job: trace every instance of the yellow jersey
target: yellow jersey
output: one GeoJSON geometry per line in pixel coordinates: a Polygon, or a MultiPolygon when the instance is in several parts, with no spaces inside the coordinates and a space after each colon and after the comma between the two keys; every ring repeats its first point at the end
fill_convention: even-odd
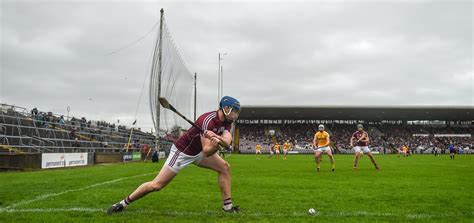
{"type": "Polygon", "coordinates": [[[285,150],[289,150],[290,148],[290,144],[288,143],[284,143],[283,146],[285,150]]]}
{"type": "Polygon", "coordinates": [[[280,145],[278,144],[277,143],[274,147],[275,150],[279,150],[280,149],[280,145]]]}
{"type": "Polygon", "coordinates": [[[316,142],[318,147],[326,145],[328,145],[329,141],[329,137],[330,137],[329,133],[328,133],[325,131],[319,132],[321,131],[317,131],[315,134],[316,142]]]}
{"type": "Polygon", "coordinates": [[[258,144],[257,146],[256,144],[256,150],[259,151],[260,151],[262,147],[260,147],[262,146],[258,144]]]}

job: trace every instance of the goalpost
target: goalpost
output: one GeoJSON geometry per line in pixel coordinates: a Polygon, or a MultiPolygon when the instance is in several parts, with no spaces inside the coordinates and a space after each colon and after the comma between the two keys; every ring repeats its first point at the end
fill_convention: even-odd
{"type": "Polygon", "coordinates": [[[187,117],[192,117],[193,103],[192,104],[193,89],[195,86],[195,77],[189,70],[180,53],[177,46],[172,37],[164,16],[164,10],[160,9],[160,23],[158,35],[155,43],[151,68],[149,88],[149,102],[152,119],[154,126],[156,139],[155,146],[156,151],[160,151],[160,138],[175,132],[179,133],[181,129],[187,129],[191,126],[174,113],[160,108],[159,97],[165,97],[178,110],[187,117]]]}

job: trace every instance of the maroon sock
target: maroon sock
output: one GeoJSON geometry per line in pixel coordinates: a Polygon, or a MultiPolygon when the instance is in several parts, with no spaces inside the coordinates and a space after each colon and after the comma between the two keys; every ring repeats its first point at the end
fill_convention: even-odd
{"type": "Polygon", "coordinates": [[[130,199],[130,196],[127,197],[124,199],[123,200],[121,203],[126,205],[124,206],[127,206],[133,202],[134,201],[130,199]]]}
{"type": "Polygon", "coordinates": [[[232,202],[231,198],[226,198],[228,199],[223,200],[223,205],[225,206],[233,204],[232,203],[232,202]]]}

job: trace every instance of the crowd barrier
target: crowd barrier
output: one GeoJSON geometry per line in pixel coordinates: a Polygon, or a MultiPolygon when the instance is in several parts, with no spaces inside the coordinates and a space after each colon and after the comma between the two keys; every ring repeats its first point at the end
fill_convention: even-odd
{"type": "MultiPolygon", "coordinates": [[[[24,170],[47,169],[61,168],[83,166],[105,163],[116,163],[142,160],[141,154],[136,152],[122,153],[115,153],[85,152],[83,153],[32,153],[10,154],[0,154],[0,171],[11,170],[24,170]]],[[[159,155],[165,155],[163,153],[159,155]]]]}

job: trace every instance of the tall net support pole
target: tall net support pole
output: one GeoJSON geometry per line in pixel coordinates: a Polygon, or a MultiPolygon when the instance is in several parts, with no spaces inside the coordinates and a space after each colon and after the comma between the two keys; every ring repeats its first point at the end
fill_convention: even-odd
{"type": "Polygon", "coordinates": [[[179,116],[160,107],[159,98],[164,97],[175,106],[176,110],[177,109],[188,117],[192,117],[192,113],[193,75],[187,67],[172,37],[167,24],[163,8],[161,11],[159,30],[153,50],[153,60],[150,81],[150,88],[149,96],[150,108],[156,136],[156,149],[162,151],[168,149],[163,147],[164,145],[160,137],[163,132],[170,134],[176,133],[180,128],[185,129],[190,127],[189,123],[182,120],[179,116]]]}
{"type": "MultiPolygon", "coordinates": [[[[162,65],[162,46],[163,40],[162,42],[163,34],[163,24],[164,12],[163,7],[160,11],[160,39],[159,46],[158,65],[158,88],[157,92],[158,96],[157,98],[158,100],[161,96],[161,85],[162,65]]],[[[156,103],[157,115],[157,129],[156,148],[158,152],[160,150],[159,141],[160,120],[160,103],[158,102],[156,103]]]]}
{"type": "Polygon", "coordinates": [[[156,139],[155,140],[155,148],[158,152],[160,149],[159,143],[160,129],[160,108],[159,97],[161,97],[161,86],[162,64],[162,54],[163,32],[164,15],[164,11],[162,8],[160,11],[160,19],[159,36],[158,36],[153,55],[153,60],[150,78],[150,107],[155,130],[156,139]],[[158,59],[158,64],[155,63],[156,59],[158,59]],[[155,76],[155,72],[159,73],[155,76]]]}

